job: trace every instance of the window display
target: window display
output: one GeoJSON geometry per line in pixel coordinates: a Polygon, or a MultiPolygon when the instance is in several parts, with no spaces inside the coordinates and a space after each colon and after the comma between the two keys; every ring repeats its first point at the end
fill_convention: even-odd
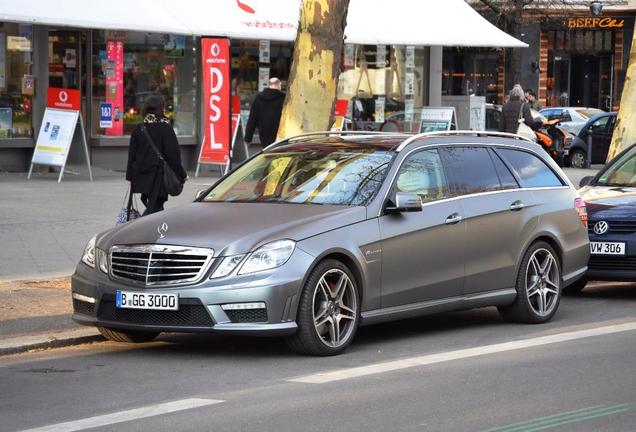
{"type": "Polygon", "coordinates": [[[196,54],[192,37],[174,35],[119,31],[93,31],[93,42],[92,67],[93,71],[92,130],[93,135],[118,136],[129,135],[136,125],[141,122],[141,110],[146,99],[153,95],[162,95],[166,104],[166,114],[170,119],[177,135],[186,136],[195,134],[195,88],[196,54]],[[102,122],[100,127],[101,112],[100,107],[104,104],[112,108],[112,122],[102,122]]]}
{"type": "Polygon", "coordinates": [[[33,63],[32,58],[32,27],[27,25],[4,23],[0,32],[0,139],[13,138],[29,138],[33,136],[32,123],[32,97],[34,93],[34,78],[32,74],[33,63]]]}

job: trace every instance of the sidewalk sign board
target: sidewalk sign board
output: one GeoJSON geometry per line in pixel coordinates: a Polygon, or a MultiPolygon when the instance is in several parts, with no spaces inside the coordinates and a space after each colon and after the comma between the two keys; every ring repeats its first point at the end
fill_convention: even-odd
{"type": "Polygon", "coordinates": [[[421,112],[420,133],[427,132],[457,130],[457,123],[455,109],[454,107],[423,107],[421,112]]]}
{"type": "Polygon", "coordinates": [[[53,88],[49,88],[47,94],[47,105],[37,139],[27,179],[30,179],[34,165],[42,165],[60,167],[58,184],[62,179],[70,148],[78,122],[84,147],[90,180],[92,181],[92,173],[83,120],[80,114],[81,98],[79,90],[53,88]]]}
{"type": "MultiPolygon", "coordinates": [[[[244,140],[244,131],[242,123],[242,119],[240,113],[232,113],[232,138],[230,148],[230,156],[227,163],[222,167],[224,175],[229,172],[232,163],[238,164],[246,160],[249,156],[247,146],[244,140]]],[[[195,172],[195,177],[198,177],[200,170],[200,166],[206,162],[201,162],[201,151],[195,172]]],[[[205,145],[205,140],[202,145],[202,152],[205,145]]]]}

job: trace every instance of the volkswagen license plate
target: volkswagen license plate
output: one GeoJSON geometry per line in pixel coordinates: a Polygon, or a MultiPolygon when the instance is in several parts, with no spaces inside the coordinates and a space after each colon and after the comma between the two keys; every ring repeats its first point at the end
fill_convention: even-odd
{"type": "Polygon", "coordinates": [[[598,255],[616,255],[625,256],[625,243],[621,242],[590,242],[590,248],[591,254],[598,255]]]}
{"type": "Polygon", "coordinates": [[[130,292],[118,290],[116,294],[116,307],[119,308],[144,309],[157,310],[178,310],[178,294],[158,293],[150,293],[130,292]]]}

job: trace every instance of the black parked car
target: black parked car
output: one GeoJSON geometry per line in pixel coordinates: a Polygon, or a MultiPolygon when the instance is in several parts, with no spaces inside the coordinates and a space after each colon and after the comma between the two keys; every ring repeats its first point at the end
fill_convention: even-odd
{"type": "Polygon", "coordinates": [[[567,158],[571,167],[578,168],[583,168],[587,167],[587,162],[588,138],[591,133],[592,139],[592,154],[591,163],[605,163],[612,137],[616,121],[616,112],[609,112],[596,115],[589,119],[578,134],[574,139],[570,147],[566,149],[567,158]]]}
{"type": "Polygon", "coordinates": [[[589,219],[588,225],[591,253],[586,277],[567,287],[566,291],[574,292],[582,290],[587,280],[617,280],[636,281],[636,143],[616,157],[594,177],[586,177],[581,180],[582,189],[578,192],[586,203],[589,219]]]}

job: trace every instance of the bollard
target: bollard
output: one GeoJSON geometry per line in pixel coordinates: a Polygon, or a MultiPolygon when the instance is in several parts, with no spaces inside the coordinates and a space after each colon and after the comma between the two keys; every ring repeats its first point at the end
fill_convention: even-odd
{"type": "Polygon", "coordinates": [[[587,141],[587,148],[586,163],[586,167],[589,168],[591,167],[592,155],[592,135],[591,130],[592,129],[588,130],[587,141]]]}

